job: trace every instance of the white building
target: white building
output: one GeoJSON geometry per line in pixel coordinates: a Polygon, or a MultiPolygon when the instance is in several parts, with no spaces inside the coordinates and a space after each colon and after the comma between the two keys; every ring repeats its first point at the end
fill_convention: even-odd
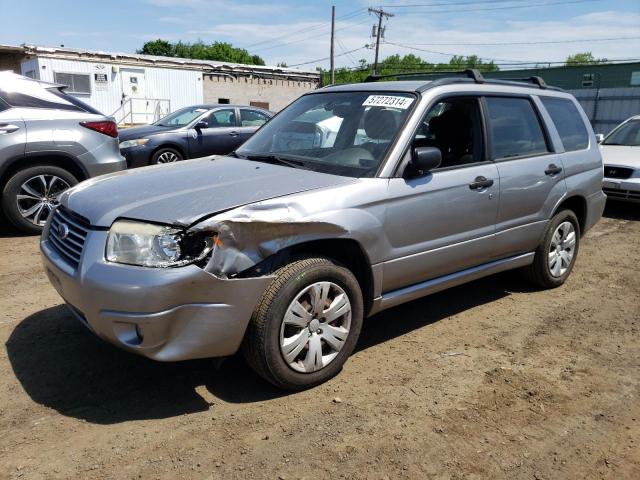
{"type": "Polygon", "coordinates": [[[276,67],[244,65],[213,61],[82,50],[59,47],[51,48],[25,44],[21,46],[0,46],[0,70],[10,69],[27,76],[61,84],[68,85],[67,91],[105,114],[114,116],[119,123],[126,124],[150,123],[170,112],[186,106],[205,103],[226,103],[251,104],[278,111],[304,92],[318,88],[321,76],[315,72],[276,67]]]}

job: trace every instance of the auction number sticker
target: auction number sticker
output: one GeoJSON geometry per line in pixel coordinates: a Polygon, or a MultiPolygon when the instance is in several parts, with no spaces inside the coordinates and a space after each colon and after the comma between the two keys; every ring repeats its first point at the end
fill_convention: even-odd
{"type": "Polygon", "coordinates": [[[373,106],[380,107],[384,106],[402,109],[407,109],[412,103],[414,99],[410,97],[400,96],[372,95],[370,95],[363,104],[363,106],[373,106]]]}

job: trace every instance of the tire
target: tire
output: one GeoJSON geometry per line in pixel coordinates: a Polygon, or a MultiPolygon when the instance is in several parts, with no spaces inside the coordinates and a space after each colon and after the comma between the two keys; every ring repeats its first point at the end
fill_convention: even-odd
{"type": "Polygon", "coordinates": [[[157,150],[152,156],[150,162],[153,165],[165,163],[172,163],[183,160],[183,156],[177,149],[166,147],[164,147],[157,150]]]}
{"type": "Polygon", "coordinates": [[[17,172],[6,182],[2,194],[2,208],[7,220],[20,231],[31,234],[39,234],[42,230],[47,217],[51,210],[57,203],[60,193],[78,183],[78,179],[65,169],[51,165],[37,165],[17,172]]]}
{"type": "MultiPolygon", "coordinates": [[[[300,390],[312,387],[328,380],[339,372],[356,345],[363,321],[363,301],[360,286],[351,271],[326,258],[307,258],[294,261],[276,271],[274,280],[266,290],[253,313],[242,346],[243,353],[250,366],[262,377],[279,388],[291,390],[300,390]],[[322,317],[309,319],[313,311],[312,292],[323,293],[327,292],[324,305],[343,305],[333,309],[334,315],[345,312],[350,305],[350,314],[344,313],[329,321],[322,317]],[[285,313],[291,313],[294,301],[301,300],[297,305],[305,305],[307,313],[299,317],[290,314],[285,323],[285,313]],[[298,318],[301,323],[309,322],[306,328],[289,323],[291,318],[298,318]],[[333,336],[338,330],[344,339],[336,351],[337,336],[333,336]],[[287,349],[297,360],[287,361],[283,349],[287,349]],[[296,355],[294,345],[303,345],[296,355]],[[345,295],[348,300],[348,306],[343,300],[339,295],[345,295]],[[300,338],[300,342],[294,341],[284,345],[288,340],[300,338]],[[313,350],[321,355],[309,355],[313,350]]],[[[321,309],[327,315],[331,308],[321,309]]]]}
{"type": "Polygon", "coordinates": [[[561,286],[569,276],[573,268],[578,254],[580,241],[580,226],[577,218],[572,210],[563,210],[556,214],[548,224],[542,242],[536,250],[533,263],[524,270],[530,281],[543,288],[555,288],[561,286]],[[567,257],[562,252],[567,253],[571,244],[570,238],[573,237],[573,246],[571,250],[570,260],[567,261],[567,257]],[[557,247],[556,242],[556,231],[560,237],[562,243],[557,247]],[[564,228],[570,224],[572,228],[564,228]]]}

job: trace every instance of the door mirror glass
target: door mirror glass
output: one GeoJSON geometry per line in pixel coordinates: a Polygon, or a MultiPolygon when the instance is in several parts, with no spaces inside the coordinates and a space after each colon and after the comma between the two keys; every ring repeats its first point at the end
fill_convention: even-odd
{"type": "Polygon", "coordinates": [[[194,127],[196,130],[205,129],[209,127],[208,123],[205,121],[198,121],[194,127]]]}
{"type": "Polygon", "coordinates": [[[595,135],[597,143],[601,143],[604,139],[604,134],[597,134],[595,135]]]}
{"type": "Polygon", "coordinates": [[[423,175],[430,171],[439,167],[442,162],[442,155],[440,150],[436,147],[415,147],[412,151],[412,157],[409,165],[410,169],[409,169],[411,176],[423,175]]]}

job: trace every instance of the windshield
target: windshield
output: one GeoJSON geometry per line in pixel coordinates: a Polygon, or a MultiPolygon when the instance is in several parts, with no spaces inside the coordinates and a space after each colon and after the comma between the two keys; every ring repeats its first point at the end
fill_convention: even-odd
{"type": "Polygon", "coordinates": [[[289,162],[289,166],[299,165],[304,168],[339,175],[355,177],[373,177],[405,121],[416,97],[412,94],[390,92],[384,95],[370,92],[313,93],[300,98],[271,120],[235,152],[238,156],[253,159],[278,158],[295,162],[289,162]]]}
{"type": "Polygon", "coordinates": [[[179,110],[161,119],[153,125],[162,126],[184,127],[189,124],[203,114],[209,110],[205,108],[192,107],[188,107],[179,110]]]}
{"type": "Polygon", "coordinates": [[[602,143],[604,145],[640,146],[640,120],[633,120],[625,123],[620,126],[611,133],[607,137],[602,143]]]}

